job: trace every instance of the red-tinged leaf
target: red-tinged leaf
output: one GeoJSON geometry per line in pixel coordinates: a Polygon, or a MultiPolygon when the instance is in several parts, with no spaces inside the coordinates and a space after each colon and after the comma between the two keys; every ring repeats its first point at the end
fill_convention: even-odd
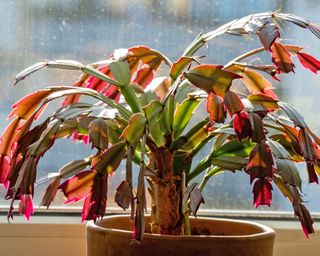
{"type": "Polygon", "coordinates": [[[307,53],[299,52],[297,55],[298,58],[301,64],[306,68],[310,70],[314,73],[317,74],[317,73],[320,69],[320,61],[315,58],[307,53]]]}
{"type": "Polygon", "coordinates": [[[273,178],[273,181],[279,189],[283,194],[283,195],[289,199],[292,204],[294,200],[294,197],[290,189],[290,186],[286,183],[285,182],[282,177],[275,174],[273,178]]]}
{"type": "Polygon", "coordinates": [[[53,201],[55,197],[60,184],[61,178],[60,176],[57,176],[49,185],[47,188],[45,193],[40,204],[42,206],[46,206],[48,209],[49,207],[53,201]]]}
{"type": "Polygon", "coordinates": [[[188,71],[184,74],[187,79],[193,84],[199,88],[209,93],[213,92],[217,94],[223,98],[225,92],[228,90],[231,85],[233,79],[241,78],[241,76],[235,73],[221,69],[224,67],[220,65],[204,64],[195,67],[188,71]]]}
{"type": "Polygon", "coordinates": [[[267,177],[272,178],[273,176],[273,165],[274,163],[272,154],[271,149],[265,142],[260,142],[255,145],[250,154],[249,159],[246,170],[250,175],[250,180],[251,184],[256,178],[265,178],[267,177]]]}
{"type": "Polygon", "coordinates": [[[28,153],[39,158],[40,157],[44,155],[44,153],[52,147],[54,143],[56,138],[56,134],[61,123],[61,120],[54,119],[54,120],[50,122],[46,128],[41,134],[39,139],[28,147],[28,153]]]}
{"type": "Polygon", "coordinates": [[[280,32],[278,26],[272,23],[268,23],[259,30],[258,35],[260,40],[262,44],[265,48],[266,50],[270,50],[271,45],[273,44],[276,39],[280,37],[280,32]]]}
{"type": "Polygon", "coordinates": [[[30,216],[34,213],[34,209],[32,199],[32,195],[28,194],[26,195],[22,194],[24,195],[21,195],[19,205],[19,214],[24,215],[27,219],[29,222],[30,216]]]}
{"type": "Polygon", "coordinates": [[[309,234],[314,234],[313,221],[311,216],[309,212],[306,207],[302,204],[300,204],[301,213],[301,217],[299,217],[302,227],[306,237],[309,238],[309,234]]]}
{"type": "Polygon", "coordinates": [[[309,180],[309,183],[313,183],[314,182],[318,184],[319,184],[317,174],[315,170],[315,166],[313,162],[308,161],[306,162],[307,164],[307,168],[309,180]]]}
{"type": "Polygon", "coordinates": [[[310,214],[306,208],[302,203],[302,201],[301,196],[296,187],[290,185],[290,190],[293,196],[293,203],[292,203],[295,215],[299,218],[300,221],[304,232],[307,238],[308,238],[308,235],[314,233],[313,225],[313,221],[310,215],[310,214]]]}
{"type": "Polygon", "coordinates": [[[266,139],[265,133],[264,131],[263,122],[260,116],[257,114],[253,112],[251,112],[250,114],[249,112],[251,126],[252,128],[252,137],[251,135],[252,141],[257,142],[265,141],[266,139]]]}
{"type": "Polygon", "coordinates": [[[25,152],[28,146],[35,142],[41,136],[42,132],[46,129],[47,125],[47,122],[43,122],[43,123],[34,127],[30,130],[31,126],[33,123],[33,117],[31,116],[28,120],[21,125],[20,125],[16,131],[14,136],[14,140],[17,141],[18,146],[23,148],[22,152],[25,152]]]}
{"type": "Polygon", "coordinates": [[[271,111],[277,110],[279,107],[278,102],[277,104],[277,99],[275,99],[271,96],[261,93],[256,93],[248,96],[247,99],[254,105],[258,105],[263,106],[266,110],[271,111]]]}
{"type": "Polygon", "coordinates": [[[264,178],[260,178],[255,181],[253,189],[254,198],[253,203],[256,208],[260,206],[261,205],[266,205],[271,206],[272,196],[272,187],[271,183],[268,179],[264,178]]]}
{"type": "Polygon", "coordinates": [[[298,154],[300,156],[302,155],[302,151],[300,145],[298,135],[299,137],[299,131],[295,128],[285,124],[281,123],[280,123],[285,129],[286,137],[279,137],[284,143],[286,146],[288,142],[289,144],[289,146],[293,148],[294,152],[298,154]],[[289,141],[288,139],[289,137],[289,141]]]}
{"type": "Polygon", "coordinates": [[[57,189],[61,189],[64,194],[67,198],[67,200],[65,204],[73,202],[76,202],[82,199],[87,196],[90,192],[93,183],[93,179],[96,173],[95,171],[83,171],[70,178],[61,184],[57,189]]]}
{"type": "Polygon", "coordinates": [[[14,135],[19,126],[21,122],[21,119],[17,117],[9,124],[2,135],[0,139],[0,155],[5,156],[10,156],[11,154],[12,147],[15,141],[15,137],[14,135]]]}
{"type": "Polygon", "coordinates": [[[235,114],[233,118],[233,127],[236,134],[238,140],[240,141],[245,138],[251,137],[252,135],[252,130],[250,121],[248,113],[246,111],[242,111],[240,112],[235,114]]]}
{"type": "Polygon", "coordinates": [[[275,159],[290,159],[291,157],[290,153],[287,150],[288,147],[291,147],[291,145],[289,141],[290,140],[286,134],[274,134],[269,137],[267,143],[270,147],[272,151],[273,155],[275,159]]]}
{"type": "Polygon", "coordinates": [[[131,116],[128,126],[125,129],[120,136],[120,138],[124,138],[130,145],[135,146],[137,144],[144,133],[147,120],[143,113],[136,113],[131,116]]]}
{"type": "Polygon", "coordinates": [[[92,169],[96,169],[95,170],[103,175],[112,173],[116,170],[125,156],[126,152],[126,143],[122,141],[111,146],[104,152],[100,155],[99,156],[97,160],[92,162],[92,169]]]}
{"type": "Polygon", "coordinates": [[[93,179],[93,184],[89,195],[85,200],[82,211],[82,222],[85,220],[92,220],[97,221],[95,220],[99,218],[103,218],[103,217],[105,213],[107,202],[108,180],[108,175],[102,175],[98,173],[96,173],[93,179]]]}
{"type": "Polygon", "coordinates": [[[152,69],[156,70],[158,68],[162,61],[163,61],[167,62],[166,57],[159,52],[155,50],[149,48],[145,46],[137,46],[128,49],[128,55],[127,59],[129,63],[132,63],[136,58],[140,60],[143,64],[151,64],[149,63],[153,61],[151,60],[157,59],[158,64],[152,69]]]}
{"type": "Polygon", "coordinates": [[[0,155],[0,184],[3,184],[7,189],[8,183],[7,179],[9,172],[10,168],[9,161],[10,163],[10,158],[7,156],[0,155]]]}
{"type": "Polygon", "coordinates": [[[145,65],[137,71],[137,74],[133,82],[138,84],[144,88],[146,88],[151,82],[153,80],[155,71],[148,65],[145,65]]]}
{"type": "Polygon", "coordinates": [[[58,172],[62,178],[66,179],[74,175],[74,174],[83,170],[90,164],[90,158],[85,158],[87,159],[77,160],[73,161],[66,164],[60,168],[58,172]]]}
{"type": "Polygon", "coordinates": [[[109,128],[106,122],[106,121],[101,118],[97,118],[90,122],[89,127],[89,138],[91,143],[92,141],[92,147],[95,147],[101,150],[107,148],[109,143],[109,128]]]}
{"type": "Polygon", "coordinates": [[[28,119],[33,113],[39,105],[43,99],[44,99],[49,95],[53,92],[52,91],[48,89],[37,91],[34,93],[32,93],[24,97],[17,102],[12,106],[13,110],[9,115],[8,118],[9,118],[15,115],[16,116],[20,117],[22,119],[28,119]]]}
{"type": "Polygon", "coordinates": [[[291,53],[292,53],[296,54],[300,52],[300,51],[304,48],[299,46],[293,45],[282,45],[291,53]]]}
{"type": "Polygon", "coordinates": [[[134,227],[133,236],[135,240],[139,242],[142,240],[145,230],[145,222],[144,213],[144,209],[141,203],[137,202],[136,206],[136,210],[134,222],[134,227]]]}
{"type": "Polygon", "coordinates": [[[195,58],[183,56],[177,62],[173,63],[173,64],[170,70],[170,75],[175,81],[181,73],[185,70],[187,66],[191,64],[194,59],[195,58]]]}
{"type": "Polygon", "coordinates": [[[231,116],[232,116],[237,113],[243,110],[244,108],[243,104],[242,104],[241,100],[238,95],[230,90],[229,90],[225,92],[224,99],[224,104],[226,107],[230,115],[231,116]]]}
{"type": "MultiPolygon", "coordinates": [[[[36,157],[31,155],[28,155],[26,159],[22,159],[21,163],[20,168],[15,171],[17,171],[16,176],[14,176],[12,180],[10,176],[9,183],[9,190],[13,190],[13,193],[16,193],[16,195],[23,194],[29,194],[33,195],[34,193],[34,185],[36,177],[37,169],[37,165],[39,160],[40,159],[36,157]]],[[[9,192],[8,195],[10,194],[9,192]]]]}
{"type": "Polygon", "coordinates": [[[212,92],[211,91],[208,95],[208,97],[206,103],[206,109],[209,114],[210,122],[212,123],[214,122],[223,123],[226,117],[226,112],[224,108],[223,99],[212,92]]]}
{"type": "Polygon", "coordinates": [[[317,158],[313,143],[309,135],[306,131],[305,129],[301,128],[299,131],[298,137],[300,146],[302,153],[303,157],[307,160],[312,161],[316,161],[317,158]]]}
{"type": "MultiPolygon", "coordinates": [[[[150,48],[145,46],[140,45],[138,46],[132,47],[128,49],[128,55],[129,57],[133,56],[138,58],[142,58],[148,56],[152,56],[151,49],[150,48]]],[[[154,57],[150,57],[152,58],[154,57]]]]}
{"type": "Polygon", "coordinates": [[[274,64],[278,67],[281,72],[285,73],[294,72],[294,67],[295,67],[291,58],[291,56],[287,49],[279,42],[274,42],[271,47],[272,56],[272,60],[274,64]]]}
{"type": "Polygon", "coordinates": [[[272,88],[272,84],[265,78],[261,74],[257,72],[252,70],[244,69],[244,70],[241,74],[243,78],[242,79],[242,80],[248,89],[251,93],[262,93],[265,91],[264,90],[272,88]]]}
{"type": "Polygon", "coordinates": [[[147,86],[146,90],[155,92],[156,96],[161,100],[166,96],[170,89],[172,84],[171,81],[171,79],[167,77],[157,77],[152,80],[152,82],[147,86]]]}
{"type": "Polygon", "coordinates": [[[287,159],[277,159],[276,161],[276,165],[277,169],[274,171],[282,177],[285,183],[292,185],[299,188],[301,190],[302,185],[302,181],[298,170],[294,162],[291,161],[287,159]]]}
{"type": "Polygon", "coordinates": [[[131,203],[132,203],[133,197],[132,187],[131,183],[125,180],[120,184],[116,190],[115,198],[115,202],[124,210],[128,209],[131,203]]]}

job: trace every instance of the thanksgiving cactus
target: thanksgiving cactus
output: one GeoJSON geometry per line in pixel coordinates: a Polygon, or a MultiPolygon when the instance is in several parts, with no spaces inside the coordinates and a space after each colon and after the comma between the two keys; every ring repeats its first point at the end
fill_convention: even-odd
{"type": "Polygon", "coordinates": [[[68,137],[92,144],[92,154],[84,159],[76,159],[62,167],[47,179],[49,184],[40,204],[49,208],[58,190],[62,191],[69,202],[83,201],[82,220],[95,220],[104,216],[107,204],[108,177],[116,172],[121,162],[126,163],[126,179],[120,182],[115,195],[115,202],[124,210],[130,208],[134,229],[134,240],[141,241],[145,230],[146,190],[151,194],[151,218],[150,229],[152,233],[177,235],[190,234],[189,214],[196,215],[198,208],[204,201],[201,193],[209,178],[219,173],[227,171],[245,171],[249,176],[248,183],[252,186],[254,206],[271,205],[273,189],[279,189],[292,204],[294,213],[300,221],[306,236],[314,232],[311,216],[303,203],[301,187],[302,181],[295,162],[305,162],[310,183],[317,183],[320,172],[320,139],[306,124],[303,117],[290,105],[282,101],[273,90],[273,84],[280,80],[280,74],[294,72],[295,65],[292,59],[297,58],[303,67],[316,74],[320,69],[320,62],[314,57],[303,51],[303,47],[281,43],[282,26],[288,22],[311,31],[316,37],[320,38],[320,27],[294,15],[277,12],[267,12],[248,16],[231,22],[211,32],[199,35],[187,48],[180,59],[173,62],[162,53],[144,46],[115,50],[109,59],[87,65],[71,60],[56,60],[37,63],[16,75],[15,84],[43,68],[78,70],[82,75],[73,85],[50,87],[31,93],[14,104],[10,115],[11,121],[1,138],[0,151],[0,181],[7,189],[6,198],[11,200],[8,218],[13,217],[15,199],[19,201],[19,212],[29,218],[33,211],[34,186],[36,182],[37,165],[41,157],[51,148],[57,139],[68,137]],[[225,33],[257,39],[261,42],[261,47],[242,54],[224,64],[205,63],[205,58],[197,55],[198,50],[216,37],[225,33]],[[197,122],[193,121],[193,114],[202,103],[206,105],[207,117],[197,122]],[[62,106],[53,113],[43,112],[47,105],[60,98],[64,99],[62,106]],[[193,162],[199,151],[206,144],[212,145],[212,149],[201,161],[193,162]],[[265,51],[270,54],[269,63],[249,61],[265,51]],[[139,165],[137,187],[133,188],[133,164],[139,165]],[[160,65],[167,65],[169,72],[167,77],[159,76],[160,65]],[[203,178],[199,184],[192,181],[200,174],[203,178]],[[93,98],[84,103],[82,95],[93,98]],[[236,80],[243,88],[233,86],[236,80]],[[40,114],[45,116],[39,121],[40,114]]]}

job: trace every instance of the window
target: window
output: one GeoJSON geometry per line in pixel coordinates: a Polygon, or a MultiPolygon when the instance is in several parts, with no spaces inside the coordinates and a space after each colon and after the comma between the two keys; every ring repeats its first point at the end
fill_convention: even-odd
{"type": "MultiPolygon", "coordinates": [[[[280,9],[284,12],[291,12],[319,23],[320,5],[315,1],[295,1],[279,0],[275,1],[203,0],[138,0],[134,1],[126,0],[109,1],[97,0],[88,1],[84,0],[75,1],[43,0],[19,1],[2,0],[0,14],[2,18],[0,25],[0,65],[1,69],[0,80],[0,119],[5,120],[10,111],[10,106],[21,97],[36,88],[41,88],[45,85],[55,85],[72,83],[79,74],[75,72],[46,70],[33,76],[13,89],[12,75],[33,63],[47,59],[75,59],[84,63],[88,63],[108,57],[115,48],[123,48],[142,44],[166,53],[172,60],[177,59],[187,45],[198,33],[209,31],[230,20],[252,13],[280,9]]],[[[252,195],[247,175],[240,172],[236,174],[228,173],[219,175],[211,180],[205,191],[206,203],[202,209],[252,209],[252,195]]],[[[282,97],[295,104],[300,111],[306,115],[307,121],[312,128],[320,132],[320,123],[317,117],[317,96],[320,92],[320,87],[314,87],[320,79],[297,67],[297,75],[284,78],[285,83],[276,85],[282,97]],[[288,93],[282,93],[282,87],[288,93]]],[[[74,155],[86,156],[90,148],[72,144],[65,139],[55,145],[53,152],[40,161],[38,175],[41,176],[48,172],[56,171],[60,166],[74,159],[74,155]]],[[[222,36],[209,45],[202,53],[209,56],[208,61],[224,64],[229,59],[254,46],[252,42],[241,39],[235,42],[232,36],[222,36]]],[[[307,31],[296,30],[289,25],[291,37],[298,33],[297,43],[310,46],[310,52],[320,58],[315,41],[307,31]]],[[[302,190],[309,196],[305,198],[311,211],[320,213],[320,206],[317,199],[320,191],[319,187],[311,186],[302,190]]],[[[261,208],[262,210],[291,211],[291,206],[275,188],[272,208],[261,208]]],[[[116,176],[124,174],[120,167],[115,177],[111,179],[110,191],[114,191],[120,181],[116,176]]],[[[0,205],[8,204],[1,195],[0,205]]],[[[2,132],[7,123],[3,121],[0,126],[2,132]]],[[[54,203],[59,206],[63,201],[59,200],[54,203]]],[[[301,166],[301,173],[305,174],[304,166],[301,166]]],[[[113,200],[109,198],[109,205],[113,205],[113,200]]],[[[35,198],[35,202],[39,202],[40,198],[35,198]]],[[[38,189],[44,189],[40,185],[38,189]]]]}

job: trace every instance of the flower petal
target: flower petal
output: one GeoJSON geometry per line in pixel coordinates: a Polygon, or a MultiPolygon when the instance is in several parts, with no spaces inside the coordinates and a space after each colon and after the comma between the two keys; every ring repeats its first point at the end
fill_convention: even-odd
{"type": "Polygon", "coordinates": [[[246,111],[242,111],[240,112],[235,114],[233,120],[233,124],[234,130],[239,141],[244,138],[251,137],[252,133],[251,123],[250,122],[248,113],[246,111]]]}
{"type": "Polygon", "coordinates": [[[307,53],[299,52],[298,51],[297,56],[300,62],[305,68],[310,69],[313,73],[317,74],[317,73],[320,69],[320,61],[315,58],[307,53]]]}
{"type": "Polygon", "coordinates": [[[29,220],[31,215],[32,214],[34,213],[34,209],[32,199],[32,195],[28,194],[26,195],[22,194],[24,195],[21,195],[19,205],[19,213],[25,215],[25,216],[29,222],[29,220]]]}
{"type": "Polygon", "coordinates": [[[101,218],[104,216],[106,208],[107,201],[108,179],[108,175],[102,175],[98,173],[94,176],[93,183],[89,196],[85,199],[85,202],[82,211],[82,221],[87,220],[92,220],[96,221],[97,218],[101,218]]]}
{"type": "Polygon", "coordinates": [[[261,205],[266,205],[270,206],[271,205],[272,197],[272,187],[271,183],[268,179],[262,178],[255,181],[253,189],[254,199],[254,205],[256,208],[261,205]]]}

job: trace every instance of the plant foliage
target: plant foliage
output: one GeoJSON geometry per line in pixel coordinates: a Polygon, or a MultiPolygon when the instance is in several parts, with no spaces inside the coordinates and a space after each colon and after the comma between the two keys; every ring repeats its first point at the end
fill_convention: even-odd
{"type": "Polygon", "coordinates": [[[71,203],[84,199],[82,220],[95,220],[104,216],[107,202],[108,176],[115,172],[122,161],[126,161],[126,179],[120,182],[114,199],[124,209],[131,208],[135,240],[141,240],[144,232],[144,212],[146,208],[146,190],[150,192],[153,204],[151,230],[156,233],[167,234],[182,234],[187,232],[189,213],[195,215],[203,199],[201,192],[209,178],[224,171],[245,171],[249,176],[248,184],[252,184],[254,206],[271,205],[273,188],[278,188],[292,204],[295,215],[299,218],[306,236],[314,232],[311,217],[302,200],[301,179],[295,162],[305,162],[310,183],[317,183],[320,172],[320,139],[309,129],[302,116],[293,107],[282,101],[273,90],[271,80],[279,81],[279,75],[294,72],[294,56],[307,69],[316,74],[320,71],[320,61],[306,52],[299,46],[283,44],[280,39],[282,31],[278,25],[288,22],[311,31],[316,37],[320,38],[320,27],[294,15],[277,12],[267,12],[248,16],[231,22],[213,31],[198,36],[187,48],[179,60],[173,62],[159,51],[142,46],[116,50],[109,59],[86,65],[75,61],[65,60],[48,61],[35,64],[15,76],[15,84],[44,68],[55,68],[81,71],[81,77],[71,86],[50,87],[27,95],[15,104],[9,117],[13,120],[1,136],[0,153],[0,182],[7,187],[6,198],[12,200],[8,218],[13,216],[13,201],[19,200],[19,212],[29,218],[33,211],[32,201],[36,179],[37,165],[40,159],[53,145],[57,139],[68,137],[92,144],[92,154],[84,159],[77,159],[60,168],[56,173],[47,177],[49,183],[41,204],[49,207],[59,189],[71,203]],[[256,38],[261,42],[261,47],[247,52],[225,64],[202,63],[196,52],[211,40],[224,33],[232,35],[256,38]],[[43,121],[37,121],[48,103],[63,97],[63,105],[53,113],[46,113],[43,121]],[[207,118],[196,123],[192,122],[194,113],[202,102],[206,104],[207,118]],[[212,144],[212,151],[207,153],[206,157],[197,163],[192,163],[199,150],[207,143],[212,144]],[[249,60],[266,51],[270,56],[270,63],[255,65],[249,60]],[[133,188],[133,163],[140,165],[137,189],[133,188]],[[158,72],[161,65],[168,65],[169,71],[167,78],[160,78],[158,72]],[[232,86],[235,81],[241,82],[247,93],[240,93],[232,86]],[[96,103],[86,103],[81,100],[83,95],[93,98],[96,103]],[[192,179],[200,174],[204,177],[200,184],[194,183],[192,179]],[[148,188],[144,187],[146,178],[148,182],[148,188]]]}

